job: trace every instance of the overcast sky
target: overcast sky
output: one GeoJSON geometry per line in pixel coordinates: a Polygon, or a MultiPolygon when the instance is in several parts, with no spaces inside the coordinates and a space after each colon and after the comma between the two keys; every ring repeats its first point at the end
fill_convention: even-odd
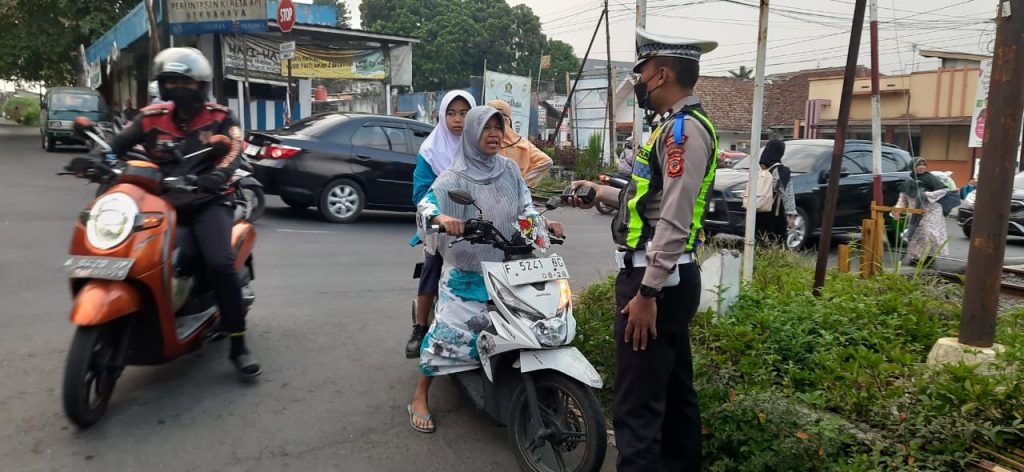
{"type": "MultiPolygon", "coordinates": [[[[997,0],[879,0],[880,71],[887,74],[935,68],[938,60],[922,58],[914,48],[991,54],[995,36],[995,26],[991,20],[996,10],[997,0]]],[[[771,0],[771,14],[769,18],[766,70],[769,74],[812,68],[844,66],[855,0],[771,0]]],[[[758,15],[757,0],[648,0],[647,30],[654,32],[718,41],[719,47],[702,59],[702,74],[721,75],[741,65],[755,66],[758,15]]],[[[527,4],[541,20],[544,34],[571,44],[579,57],[583,56],[601,12],[603,0],[509,0],[510,4],[527,4]]],[[[610,0],[612,60],[632,61],[634,48],[635,0],[610,0]]],[[[859,63],[870,67],[868,21],[866,17],[859,63]]],[[[605,35],[602,28],[590,54],[601,58],[606,56],[605,35]]],[[[346,0],[354,13],[354,25],[358,26],[358,0],[346,0]]]]}

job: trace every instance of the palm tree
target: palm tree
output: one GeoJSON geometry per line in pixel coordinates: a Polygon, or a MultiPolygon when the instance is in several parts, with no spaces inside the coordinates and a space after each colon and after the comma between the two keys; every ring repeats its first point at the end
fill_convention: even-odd
{"type": "Polygon", "coordinates": [[[734,78],[750,79],[754,71],[753,69],[750,69],[743,65],[741,65],[738,69],[733,71],[728,71],[734,78]]]}

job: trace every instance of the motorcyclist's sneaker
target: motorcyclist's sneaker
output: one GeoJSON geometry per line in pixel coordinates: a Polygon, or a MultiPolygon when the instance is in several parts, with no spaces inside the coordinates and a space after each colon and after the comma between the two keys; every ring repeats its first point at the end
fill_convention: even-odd
{"type": "Polygon", "coordinates": [[[406,358],[410,359],[419,357],[420,349],[423,340],[428,330],[428,326],[420,325],[414,325],[413,327],[411,336],[406,346],[406,358]]]}

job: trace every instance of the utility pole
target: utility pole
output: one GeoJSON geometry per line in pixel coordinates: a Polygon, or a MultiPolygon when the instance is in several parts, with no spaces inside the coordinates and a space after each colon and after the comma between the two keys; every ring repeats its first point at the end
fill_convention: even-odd
{"type": "Polygon", "coordinates": [[[834,143],[833,153],[826,194],[826,198],[821,228],[822,232],[819,243],[813,290],[814,296],[820,296],[824,283],[831,246],[832,228],[835,218],[836,206],[838,198],[838,184],[842,167],[842,157],[844,152],[846,129],[848,124],[852,99],[852,94],[866,6],[866,0],[856,0],[848,53],[834,143]]]}
{"type": "Polygon", "coordinates": [[[607,78],[608,82],[607,93],[608,132],[609,152],[607,158],[607,163],[614,163],[615,141],[616,143],[615,126],[614,103],[614,89],[612,68],[610,38],[609,11],[608,0],[604,0],[604,15],[606,35],[606,40],[607,78]]]}
{"type": "MultiPolygon", "coordinates": [[[[639,106],[634,97],[634,103],[633,110],[634,114],[633,137],[633,156],[639,150],[639,146],[643,145],[643,128],[644,112],[639,106]]],[[[637,0],[636,9],[636,28],[646,28],[646,0],[637,0]]],[[[637,55],[634,60],[638,59],[637,55]]]]}
{"type": "Polygon", "coordinates": [[[765,74],[766,53],[769,13],[769,0],[761,0],[759,12],[758,47],[755,68],[755,82],[750,142],[749,191],[747,198],[748,203],[745,217],[745,236],[742,271],[743,280],[748,282],[752,280],[755,250],[756,215],[757,211],[756,206],[760,151],[765,74]]]}
{"type": "MultiPolygon", "coordinates": [[[[884,205],[883,199],[881,175],[881,119],[879,81],[878,36],[878,0],[870,0],[870,28],[871,58],[871,89],[872,119],[872,161],[873,183],[873,200],[876,205],[884,205]]],[[[876,238],[882,235],[875,235],[876,238]]]]}
{"type": "Polygon", "coordinates": [[[578,70],[568,95],[560,117],[555,128],[556,132],[549,141],[549,145],[554,145],[554,141],[560,132],[561,125],[570,107],[575,90],[583,71],[597,34],[608,10],[604,9],[598,21],[586,52],[578,70]]]}
{"type": "Polygon", "coordinates": [[[1022,115],[1024,111],[1024,37],[1024,0],[1000,0],[997,20],[996,46],[993,60],[983,147],[985,156],[979,174],[979,181],[984,183],[978,187],[976,207],[986,209],[976,213],[972,226],[960,330],[958,340],[962,344],[980,348],[992,347],[994,341],[999,293],[1006,242],[1006,230],[1008,222],[1013,180],[1017,170],[1015,161],[1019,149],[1022,115]]]}

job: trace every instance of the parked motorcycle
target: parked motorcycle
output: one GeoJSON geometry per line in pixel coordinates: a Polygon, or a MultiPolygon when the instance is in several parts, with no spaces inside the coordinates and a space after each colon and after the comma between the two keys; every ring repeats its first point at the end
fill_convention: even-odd
{"type": "MultiPolygon", "coordinates": [[[[600,406],[591,388],[602,388],[602,379],[584,355],[571,344],[575,334],[568,270],[563,259],[556,255],[537,257],[534,253],[539,241],[526,235],[535,219],[520,217],[520,231],[507,238],[481,213],[479,218],[466,221],[464,234],[450,244],[464,243],[489,245],[504,251],[503,262],[482,262],[482,270],[489,298],[490,326],[483,330],[476,343],[481,363],[479,369],[453,374],[453,379],[475,404],[499,424],[508,426],[509,438],[521,469],[528,471],[567,470],[576,471],[598,471],[603,464],[607,445],[606,428],[600,406]]],[[[460,205],[476,205],[473,197],[464,189],[449,191],[450,199],[460,205]]],[[[557,207],[558,196],[548,202],[546,211],[557,207]]],[[[443,227],[436,225],[431,229],[443,233],[443,227]]],[[[561,244],[562,240],[551,238],[552,244],[561,244]]]]}
{"type": "MultiPolygon", "coordinates": [[[[188,229],[176,226],[176,210],[160,196],[167,191],[196,191],[193,176],[183,178],[163,177],[158,167],[142,154],[132,152],[120,173],[116,173],[101,160],[76,157],[62,174],[69,174],[98,183],[113,181],[113,185],[88,206],[76,223],[71,242],[70,253],[63,266],[71,280],[71,292],[74,299],[70,319],[77,327],[68,353],[63,382],[63,407],[68,418],[79,427],[88,427],[100,420],[105,413],[117,380],[127,365],[149,365],[165,363],[198,349],[217,332],[220,319],[212,288],[206,279],[194,238],[188,229]]],[[[237,220],[232,229],[232,246],[235,250],[235,266],[239,273],[246,310],[251,307],[255,297],[250,284],[254,277],[252,255],[256,234],[252,224],[237,220]]],[[[109,146],[100,138],[94,125],[83,117],[75,121],[75,130],[109,150],[109,146]]],[[[187,157],[208,153],[223,154],[230,148],[230,138],[218,135],[210,139],[210,147],[187,157]]]]}

